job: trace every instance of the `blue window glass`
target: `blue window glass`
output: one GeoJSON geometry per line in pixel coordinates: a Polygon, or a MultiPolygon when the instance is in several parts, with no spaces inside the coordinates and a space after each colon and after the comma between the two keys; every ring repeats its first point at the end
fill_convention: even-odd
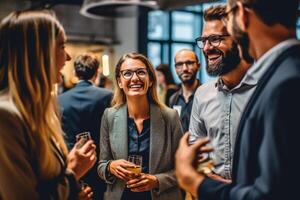
{"type": "Polygon", "coordinates": [[[148,39],[155,40],[155,39],[162,40],[168,40],[169,38],[169,32],[167,27],[169,27],[169,17],[168,13],[161,11],[153,11],[148,14],[148,39]]]}
{"type": "Polygon", "coordinates": [[[200,17],[196,14],[185,12],[175,11],[173,12],[172,13],[172,38],[173,40],[186,41],[193,42],[196,37],[200,34],[200,17]]]}
{"type": "Polygon", "coordinates": [[[148,44],[148,57],[151,61],[152,63],[155,67],[159,65],[160,63],[161,65],[161,45],[160,43],[150,42],[148,44]]]}

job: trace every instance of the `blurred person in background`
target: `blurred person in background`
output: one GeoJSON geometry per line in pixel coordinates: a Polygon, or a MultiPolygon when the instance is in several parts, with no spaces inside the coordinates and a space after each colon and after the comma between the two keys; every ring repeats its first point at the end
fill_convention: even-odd
{"type": "Polygon", "coordinates": [[[174,62],[175,60],[175,66],[176,72],[178,76],[181,81],[181,86],[180,90],[175,93],[170,97],[169,106],[177,111],[180,117],[181,122],[184,132],[188,131],[190,122],[190,117],[194,98],[194,94],[196,90],[200,85],[200,81],[197,79],[197,75],[200,68],[200,63],[196,53],[191,50],[187,49],[180,49],[175,55],[174,62]]]}
{"type": "Polygon", "coordinates": [[[69,153],[64,141],[57,110],[56,96],[51,94],[54,89],[54,84],[60,81],[59,71],[70,57],[65,50],[66,35],[62,26],[49,11],[16,11],[4,18],[0,25],[0,147],[1,151],[0,158],[0,199],[16,200],[23,199],[92,199],[91,187],[81,188],[77,182],[94,164],[96,160],[95,146],[91,139],[80,148],[73,148],[69,153]]]}
{"type": "Polygon", "coordinates": [[[178,186],[174,173],[174,155],[181,137],[183,133],[178,115],[176,111],[165,106],[158,100],[157,91],[157,82],[154,67],[146,57],[137,53],[129,53],[122,56],[116,65],[115,74],[115,80],[117,84],[114,94],[112,108],[106,109],[102,119],[100,141],[100,160],[98,168],[99,176],[108,183],[107,190],[104,196],[106,200],[129,200],[133,199],[154,200],[182,200],[183,198],[181,191],[178,186]],[[142,156],[142,160],[141,173],[135,173],[129,170],[136,165],[126,160],[132,155],[142,156]]]}
{"type": "MultiPolygon", "coordinates": [[[[112,96],[112,92],[94,85],[98,74],[99,62],[95,55],[89,54],[82,54],[77,57],[74,62],[75,75],[78,77],[79,81],[74,87],[58,96],[58,100],[61,108],[62,118],[62,128],[65,134],[65,139],[70,150],[76,142],[76,135],[83,132],[90,132],[91,137],[96,143],[96,152],[99,152],[100,128],[101,120],[104,110],[110,106],[112,96]]],[[[97,167],[96,165],[81,179],[93,189],[95,199],[103,199],[103,194],[105,190],[105,184],[97,175],[97,167]]]]}
{"type": "Polygon", "coordinates": [[[155,68],[158,84],[158,94],[159,100],[168,106],[170,97],[179,89],[177,85],[175,84],[173,76],[171,71],[169,65],[165,64],[161,64],[155,68]]]}

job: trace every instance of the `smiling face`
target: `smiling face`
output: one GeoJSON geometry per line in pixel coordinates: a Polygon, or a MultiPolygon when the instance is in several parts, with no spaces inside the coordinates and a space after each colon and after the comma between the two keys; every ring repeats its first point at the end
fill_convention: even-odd
{"type": "MultiPolygon", "coordinates": [[[[205,55],[207,65],[206,66],[207,73],[212,76],[216,76],[225,74],[237,67],[240,61],[239,51],[237,45],[229,35],[224,37],[220,37],[220,41],[218,46],[214,46],[210,44],[210,42],[206,40],[203,49],[204,57],[205,55]]],[[[221,36],[228,34],[224,25],[221,20],[212,20],[205,22],[203,30],[202,37],[221,36]]]]}
{"type": "Polygon", "coordinates": [[[175,60],[175,66],[176,72],[178,76],[182,82],[183,83],[193,84],[196,78],[198,70],[199,70],[200,66],[200,65],[198,62],[198,60],[194,52],[190,50],[180,50],[180,51],[176,53],[175,60]]]}
{"type": "Polygon", "coordinates": [[[119,88],[123,90],[127,99],[129,98],[136,97],[147,97],[147,93],[149,88],[152,84],[152,82],[150,79],[147,67],[146,66],[143,62],[138,59],[134,59],[128,58],[122,63],[120,70],[120,75],[117,80],[119,88]]]}

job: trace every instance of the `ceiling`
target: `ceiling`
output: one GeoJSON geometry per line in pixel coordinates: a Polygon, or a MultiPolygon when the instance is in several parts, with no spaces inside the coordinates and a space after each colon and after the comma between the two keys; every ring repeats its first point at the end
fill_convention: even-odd
{"type": "MultiPolygon", "coordinates": [[[[62,23],[65,28],[68,35],[69,40],[74,41],[90,42],[94,43],[109,44],[113,44],[117,43],[117,39],[115,35],[115,20],[112,18],[102,18],[102,17],[95,19],[88,18],[83,16],[79,13],[83,0],[0,0],[0,20],[12,11],[16,10],[20,10],[34,8],[50,8],[54,9],[58,18],[62,23]]],[[[185,6],[202,2],[211,2],[217,0],[157,0],[158,5],[162,9],[171,9],[185,6]]]]}

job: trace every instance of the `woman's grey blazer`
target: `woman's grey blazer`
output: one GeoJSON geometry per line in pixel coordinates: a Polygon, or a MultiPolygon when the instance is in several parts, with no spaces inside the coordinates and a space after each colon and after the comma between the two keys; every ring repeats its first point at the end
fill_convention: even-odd
{"type": "MultiPolygon", "coordinates": [[[[178,114],[175,110],[168,108],[160,108],[154,104],[150,104],[150,138],[149,173],[156,176],[159,182],[159,188],[151,191],[152,200],[179,200],[184,199],[182,193],[177,184],[174,172],[174,163],[175,153],[179,143],[179,141],[183,134],[183,132],[178,114]]],[[[127,110],[127,104],[118,108],[109,108],[105,110],[102,120],[100,140],[100,156],[98,168],[98,174],[108,185],[107,190],[104,196],[104,200],[120,200],[125,186],[125,182],[108,173],[106,169],[108,164],[112,160],[123,159],[127,160],[128,155],[127,110]]]]}

